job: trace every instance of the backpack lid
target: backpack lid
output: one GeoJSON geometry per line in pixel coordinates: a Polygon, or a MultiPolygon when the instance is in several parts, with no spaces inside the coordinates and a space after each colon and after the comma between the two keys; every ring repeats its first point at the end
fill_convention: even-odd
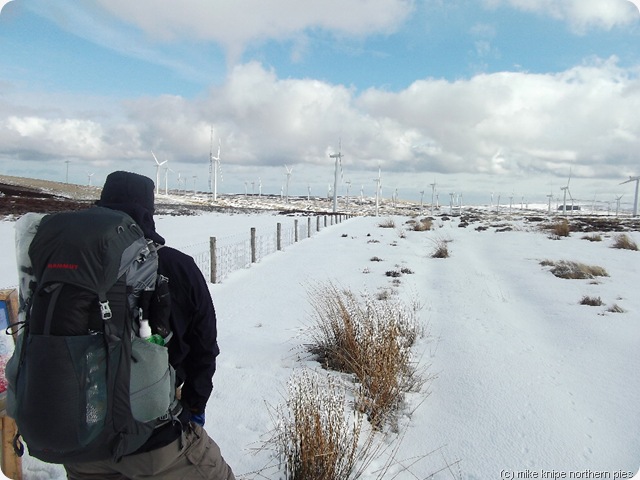
{"type": "Polygon", "coordinates": [[[41,286],[57,282],[68,283],[103,295],[117,280],[125,272],[121,270],[129,265],[132,258],[138,255],[141,247],[146,246],[146,241],[140,228],[126,213],[101,207],[93,207],[86,210],[57,213],[45,216],[41,222],[29,248],[29,253],[36,278],[41,286]]]}

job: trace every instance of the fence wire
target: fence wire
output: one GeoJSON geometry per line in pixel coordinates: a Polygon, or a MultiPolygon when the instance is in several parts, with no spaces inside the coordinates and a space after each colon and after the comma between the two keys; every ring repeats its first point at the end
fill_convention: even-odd
{"type": "MultiPolygon", "coordinates": [[[[215,283],[219,283],[229,276],[232,272],[250,267],[252,259],[250,232],[245,235],[238,234],[231,236],[216,238],[215,283]]],[[[298,222],[297,229],[295,224],[287,228],[282,225],[280,235],[280,249],[284,250],[295,243],[308,238],[318,231],[315,218],[310,224],[307,219],[298,222]]],[[[191,256],[207,280],[212,281],[211,262],[211,247],[209,242],[203,242],[181,248],[179,249],[191,256]]],[[[255,235],[255,261],[259,262],[265,257],[278,251],[278,237],[276,232],[272,234],[255,235]]]]}

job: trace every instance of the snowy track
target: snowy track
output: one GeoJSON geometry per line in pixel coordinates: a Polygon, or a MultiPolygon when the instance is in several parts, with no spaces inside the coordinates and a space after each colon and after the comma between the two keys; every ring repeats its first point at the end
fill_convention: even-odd
{"type": "MultiPolygon", "coordinates": [[[[384,218],[357,218],[323,229],[312,237],[266,257],[248,269],[233,272],[223,283],[210,286],[217,310],[220,348],[214,391],[208,404],[206,426],[238,477],[246,479],[277,479],[276,462],[266,450],[256,452],[273,426],[269,409],[283,403],[287,380],[295,369],[320,367],[304,357],[304,329],[310,320],[309,288],[330,281],[356,292],[392,291],[406,302],[420,302],[420,316],[432,335],[415,345],[416,358],[437,377],[421,393],[408,395],[407,415],[400,421],[405,437],[395,455],[398,463],[385,478],[420,480],[452,463],[451,469],[440,472],[434,479],[489,480],[552,472],[606,472],[612,479],[614,472],[636,472],[640,463],[640,354],[640,298],[637,294],[639,253],[612,249],[610,235],[601,242],[587,242],[578,233],[562,240],[552,240],[529,225],[517,222],[511,232],[475,231],[475,224],[459,229],[457,221],[436,220],[434,231],[423,232],[408,231],[405,217],[395,217],[396,228],[379,228],[384,218]],[[558,279],[539,263],[542,259],[579,261],[605,267],[611,276],[592,281],[558,279]],[[430,259],[436,242],[449,239],[450,259],[430,259]],[[605,305],[597,307],[578,305],[584,295],[600,297],[605,305]],[[413,272],[394,279],[384,273],[405,267],[413,272]],[[626,313],[610,313],[605,310],[617,303],[626,313]],[[401,464],[414,466],[394,478],[401,464]]],[[[268,228],[279,219],[248,216],[243,223],[239,216],[207,215],[191,218],[161,217],[156,225],[170,243],[177,246],[213,235],[243,234],[259,220],[268,228]]],[[[65,478],[61,470],[27,458],[25,479],[65,478]]],[[[375,468],[384,462],[384,457],[373,464],[363,480],[375,480],[375,468]]],[[[4,285],[15,284],[15,273],[5,274],[4,285]]],[[[15,272],[10,255],[2,271],[15,272]]],[[[639,232],[631,232],[632,238],[640,244],[639,232]]],[[[3,224],[6,236],[11,236],[10,226],[3,224]]]]}

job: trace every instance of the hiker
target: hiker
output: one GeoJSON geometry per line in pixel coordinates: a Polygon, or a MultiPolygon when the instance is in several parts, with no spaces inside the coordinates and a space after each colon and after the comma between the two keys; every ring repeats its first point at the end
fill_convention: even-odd
{"type": "Polygon", "coordinates": [[[108,175],[97,205],[129,214],[143,230],[145,237],[158,244],[158,273],[168,278],[171,301],[170,325],[173,335],[167,346],[170,361],[176,372],[176,385],[180,386],[180,396],[183,409],[176,421],[157,427],[147,442],[135,452],[117,461],[109,460],[85,463],[65,464],[68,478],[72,480],[87,479],[134,479],[144,478],[180,480],[202,478],[217,480],[235,480],[234,474],[223,458],[218,446],[205,432],[205,407],[213,388],[212,377],[215,371],[218,349],[215,311],[206,281],[192,258],[173,248],[164,246],[165,240],[155,231],[154,214],[154,182],[148,177],[124,171],[116,171],[108,175]]]}

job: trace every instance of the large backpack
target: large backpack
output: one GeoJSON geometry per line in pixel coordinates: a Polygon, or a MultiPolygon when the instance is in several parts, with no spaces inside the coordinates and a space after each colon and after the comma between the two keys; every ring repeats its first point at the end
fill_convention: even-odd
{"type": "Polygon", "coordinates": [[[157,274],[158,257],[155,245],[147,240],[139,226],[126,213],[101,207],[93,207],[86,210],[45,215],[27,214],[16,223],[16,246],[20,278],[19,296],[21,328],[15,351],[6,368],[8,387],[7,412],[14,419],[31,455],[49,463],[71,463],[112,459],[116,460],[139,449],[157,426],[176,419],[179,403],[175,398],[175,372],[169,363],[167,348],[137,337],[140,319],[149,319],[155,333],[168,337],[169,301],[166,280],[157,274]]]}

